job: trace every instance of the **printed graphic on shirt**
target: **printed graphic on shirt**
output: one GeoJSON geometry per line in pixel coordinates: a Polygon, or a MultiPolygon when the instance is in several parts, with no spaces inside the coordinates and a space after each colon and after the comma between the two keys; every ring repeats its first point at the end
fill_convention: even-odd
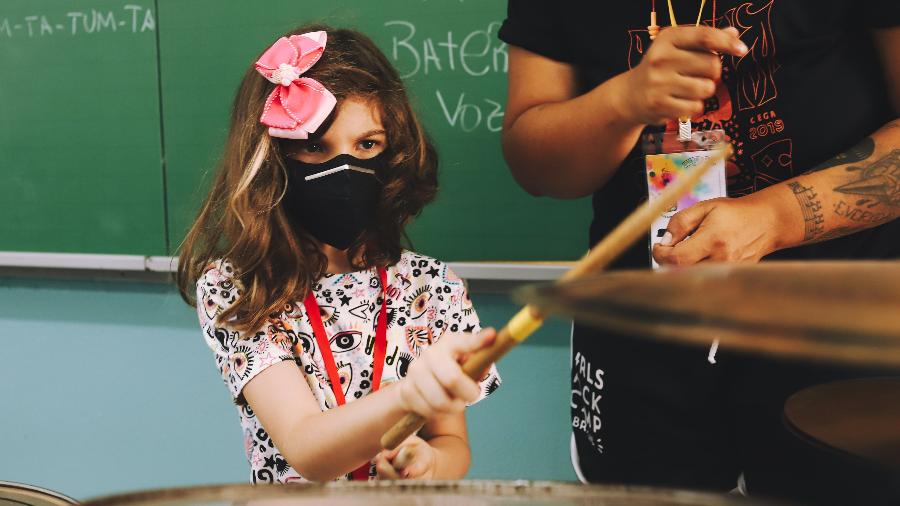
{"type": "Polygon", "coordinates": [[[604,385],[604,371],[597,368],[583,355],[579,352],[575,352],[572,367],[572,387],[570,404],[573,422],[573,430],[582,432],[591,446],[599,453],[603,453],[603,443],[601,402],[604,385]]]}
{"type": "MultiPolygon", "coordinates": [[[[325,276],[313,288],[337,370],[341,389],[348,403],[373,391],[371,380],[377,323],[382,305],[382,293],[386,294],[387,346],[381,385],[392,383],[406,376],[411,362],[448,332],[478,332],[480,324],[462,281],[441,261],[406,251],[397,264],[387,269],[388,286],[383,290],[376,270],[325,276]]],[[[311,324],[302,302],[291,303],[280,313],[271,315],[262,328],[252,336],[243,336],[216,318],[241,295],[233,267],[228,262],[220,261],[210,266],[197,285],[197,310],[206,341],[214,353],[216,364],[226,385],[234,398],[238,399],[244,386],[265,368],[285,360],[293,361],[304,376],[322,411],[334,408],[337,404],[311,324]]],[[[249,406],[245,404],[238,407],[253,483],[304,481],[279,452],[249,406]]],[[[495,390],[501,383],[493,367],[481,382],[482,398],[495,390]]]]}
{"type": "MultiPolygon", "coordinates": [[[[749,194],[794,176],[792,159],[793,142],[785,133],[786,125],[776,110],[778,94],[777,76],[780,66],[777,59],[776,42],[772,27],[772,15],[777,0],[744,2],[721,13],[714,13],[708,9],[704,11],[703,25],[721,28],[735,27],[749,51],[744,57],[723,56],[722,75],[714,96],[706,100],[703,113],[691,119],[694,128],[704,130],[721,129],[725,131],[734,150],[734,156],[726,164],[729,196],[735,197],[749,194]]],[[[628,68],[638,65],[651,43],[646,27],[627,30],[629,42],[627,54],[628,68]]],[[[666,124],[666,131],[677,131],[677,121],[673,119],[666,124]]]]}

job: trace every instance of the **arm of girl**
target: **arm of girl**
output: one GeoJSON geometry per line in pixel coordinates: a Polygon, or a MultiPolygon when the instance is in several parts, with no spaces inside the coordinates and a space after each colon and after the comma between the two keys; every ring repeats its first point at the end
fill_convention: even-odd
{"type": "MultiPolygon", "coordinates": [[[[288,463],[306,478],[315,481],[327,481],[348,473],[369,461],[380,451],[380,436],[409,411],[430,419],[450,415],[461,416],[467,402],[475,401],[480,393],[478,385],[463,372],[459,364],[466,355],[490,344],[496,335],[490,328],[477,334],[460,334],[450,339],[443,339],[428,349],[410,366],[409,373],[403,380],[341,407],[321,412],[302,374],[293,362],[285,361],[268,367],[247,383],[243,390],[244,397],[288,463]]],[[[438,458],[436,470],[441,470],[447,458],[456,458],[459,443],[451,443],[441,438],[452,438],[457,436],[440,433],[434,437],[437,448],[446,455],[438,458]]],[[[438,422],[437,429],[445,426],[438,422]]]]}

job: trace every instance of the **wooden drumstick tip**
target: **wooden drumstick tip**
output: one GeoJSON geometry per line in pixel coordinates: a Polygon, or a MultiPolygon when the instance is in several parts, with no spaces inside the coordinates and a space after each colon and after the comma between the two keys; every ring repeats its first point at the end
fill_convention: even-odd
{"type": "Polygon", "coordinates": [[[538,313],[536,309],[526,304],[507,324],[507,330],[511,338],[518,342],[522,342],[541,326],[544,320],[543,316],[538,313]]]}

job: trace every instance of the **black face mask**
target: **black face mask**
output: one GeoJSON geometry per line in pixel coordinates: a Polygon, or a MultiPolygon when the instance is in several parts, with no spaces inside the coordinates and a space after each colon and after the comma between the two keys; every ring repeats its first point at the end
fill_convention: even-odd
{"type": "Polygon", "coordinates": [[[377,176],[387,168],[387,157],[384,152],[370,159],[359,159],[347,154],[342,154],[325,162],[316,164],[287,159],[288,183],[282,205],[293,224],[306,230],[322,242],[341,250],[349,248],[372,223],[382,186],[377,176]]]}

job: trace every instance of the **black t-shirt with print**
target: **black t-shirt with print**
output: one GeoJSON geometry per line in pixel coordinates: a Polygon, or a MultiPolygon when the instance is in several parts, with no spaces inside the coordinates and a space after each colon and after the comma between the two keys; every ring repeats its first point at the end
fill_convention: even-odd
{"type": "MultiPolygon", "coordinates": [[[[707,101],[705,114],[695,128],[722,128],[734,141],[736,157],[727,167],[729,197],[742,196],[800,174],[851,147],[893,118],[882,69],[870,36],[870,29],[900,25],[900,2],[892,0],[847,1],[785,0],[722,0],[706,3],[702,22],[722,28],[736,26],[751,52],[742,59],[724,57],[722,82],[715,97],[707,101]]],[[[647,28],[651,1],[602,2],[509,0],[507,17],[498,35],[504,41],[561,62],[572,63],[577,69],[581,88],[584,92],[638,64],[650,43],[647,28]]],[[[631,212],[647,195],[642,154],[637,146],[607,184],[593,194],[594,217],[589,238],[593,245],[631,212]]],[[[779,252],[768,258],[895,258],[900,256],[900,221],[896,221],[837,240],[779,252]]],[[[640,241],[618,260],[616,267],[645,268],[649,266],[648,242],[640,241]]],[[[695,21],[700,1],[674,0],[676,19],[682,24],[695,21]]],[[[658,2],[658,25],[669,25],[666,2],[658,2]]],[[[540,86],[540,77],[536,76],[533,86],[540,86]]]]}

